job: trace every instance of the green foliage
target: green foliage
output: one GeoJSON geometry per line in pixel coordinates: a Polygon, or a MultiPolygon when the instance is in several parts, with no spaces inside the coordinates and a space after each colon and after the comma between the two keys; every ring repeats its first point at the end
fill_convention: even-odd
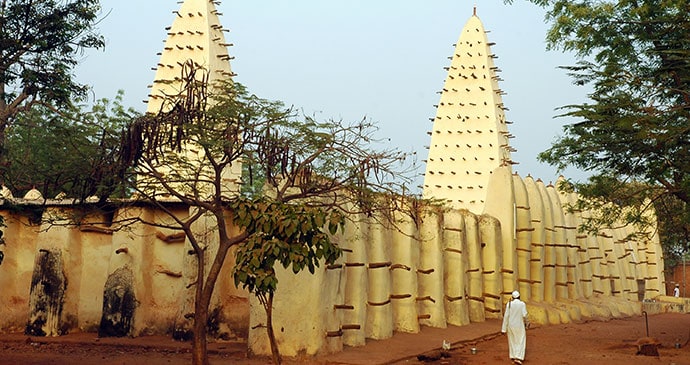
{"type": "Polygon", "coordinates": [[[577,65],[564,67],[577,85],[585,85],[592,89],[587,103],[564,106],[562,115],[574,118],[577,122],[564,126],[564,134],[550,148],[539,155],[539,159],[561,168],[572,166],[594,173],[590,181],[577,187],[589,206],[598,205],[603,211],[601,222],[616,220],[620,222],[637,224],[644,221],[641,209],[656,207],[662,240],[681,236],[685,233],[674,231],[688,225],[687,205],[690,201],[690,133],[690,3],[685,0],[634,0],[600,1],[533,0],[547,9],[547,20],[552,24],[547,36],[547,48],[573,52],[579,60],[577,65]],[[664,205],[675,210],[660,209],[660,203],[678,200],[678,204],[664,205]],[[626,205],[632,208],[626,211],[618,209],[626,205]],[[685,217],[683,223],[676,221],[680,217],[685,217]]]}
{"type": "Polygon", "coordinates": [[[690,249],[690,204],[682,201],[671,195],[665,195],[656,201],[654,205],[657,215],[664,218],[659,220],[659,233],[664,249],[665,268],[673,267],[678,263],[682,261],[683,256],[687,256],[690,249]]]}
{"type": "Polygon", "coordinates": [[[103,99],[99,100],[88,110],[83,110],[83,106],[66,107],[59,111],[39,105],[25,112],[19,113],[12,128],[8,130],[6,145],[7,151],[7,164],[0,172],[3,182],[15,193],[24,192],[35,187],[46,197],[51,198],[61,193],[71,198],[84,199],[95,194],[104,199],[114,194],[123,195],[122,187],[117,183],[122,172],[116,169],[117,152],[120,142],[120,130],[138,113],[121,105],[122,93],[120,91],[113,102],[103,99]]]}
{"type": "MultiPolygon", "coordinates": [[[[74,95],[84,95],[86,91],[85,87],[74,82],[72,72],[79,60],[75,57],[79,51],[88,48],[100,48],[104,46],[103,38],[94,32],[94,28],[100,8],[99,0],[75,0],[67,1],[45,0],[38,1],[24,0],[5,0],[0,3],[0,86],[0,100],[8,104],[23,98],[35,98],[52,105],[67,105],[74,95]]],[[[0,109],[0,121],[5,122],[8,115],[1,115],[5,110],[0,109]]]]}
{"type": "Polygon", "coordinates": [[[336,232],[343,227],[345,217],[337,210],[329,211],[304,205],[283,203],[263,198],[257,199],[239,199],[231,203],[229,207],[233,213],[233,223],[250,233],[248,237],[238,248],[233,275],[236,286],[240,285],[252,292],[259,294],[271,293],[276,290],[278,281],[275,272],[275,266],[277,262],[285,268],[291,267],[295,274],[307,268],[312,275],[322,259],[327,264],[333,264],[340,256],[342,251],[331,239],[336,232]]]}
{"type": "Polygon", "coordinates": [[[576,203],[568,207],[571,211],[588,212],[583,218],[583,222],[579,229],[594,234],[599,233],[602,227],[615,227],[625,224],[635,225],[636,231],[633,238],[642,240],[649,239],[653,234],[658,234],[663,247],[666,268],[673,267],[690,248],[690,205],[679,199],[674,195],[666,193],[664,189],[658,186],[624,181],[613,177],[596,175],[584,183],[563,182],[558,189],[577,190],[580,197],[576,203]]]}
{"type": "Polygon", "coordinates": [[[586,183],[574,183],[565,181],[557,187],[566,191],[577,190],[580,200],[568,207],[571,211],[582,212],[586,210],[587,214],[583,215],[583,223],[579,229],[596,235],[602,227],[615,227],[625,224],[632,224],[636,226],[638,234],[642,236],[649,236],[656,231],[656,217],[646,213],[648,209],[653,208],[654,201],[659,193],[656,188],[643,184],[625,182],[615,178],[606,176],[594,176],[586,183]]]}
{"type": "Polygon", "coordinates": [[[0,4],[0,171],[8,169],[7,149],[6,142],[8,129],[19,118],[31,118],[52,113],[58,114],[65,108],[69,109],[73,100],[86,97],[88,88],[74,81],[73,70],[80,60],[76,57],[87,48],[103,48],[104,39],[94,31],[100,7],[99,0],[2,0],[0,4]],[[41,110],[32,110],[37,106],[41,110]]]}
{"type": "Polygon", "coordinates": [[[541,159],[562,168],[569,165],[607,175],[633,179],[648,184],[665,186],[668,192],[685,201],[690,200],[690,167],[684,162],[690,160],[690,5],[687,1],[619,1],[615,2],[587,1],[582,2],[554,1],[548,15],[553,24],[547,39],[550,46],[576,52],[581,61],[577,66],[567,67],[576,83],[591,86],[590,103],[565,107],[565,114],[580,120],[563,128],[565,133],[551,148],[540,155],[541,159]]]}

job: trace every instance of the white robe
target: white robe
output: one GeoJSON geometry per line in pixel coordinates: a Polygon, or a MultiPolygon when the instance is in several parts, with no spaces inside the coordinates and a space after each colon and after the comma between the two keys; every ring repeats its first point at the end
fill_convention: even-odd
{"type": "Polygon", "coordinates": [[[526,345],[526,338],[525,319],[528,313],[527,312],[525,303],[518,299],[514,299],[507,304],[502,325],[502,332],[507,333],[509,346],[509,354],[511,359],[515,359],[524,360],[526,345]]]}

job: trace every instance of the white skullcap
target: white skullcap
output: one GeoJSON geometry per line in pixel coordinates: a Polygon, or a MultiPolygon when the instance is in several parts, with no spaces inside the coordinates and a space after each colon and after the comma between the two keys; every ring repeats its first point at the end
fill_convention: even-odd
{"type": "Polygon", "coordinates": [[[517,290],[512,292],[512,297],[517,299],[518,298],[520,297],[520,294],[517,290]]]}

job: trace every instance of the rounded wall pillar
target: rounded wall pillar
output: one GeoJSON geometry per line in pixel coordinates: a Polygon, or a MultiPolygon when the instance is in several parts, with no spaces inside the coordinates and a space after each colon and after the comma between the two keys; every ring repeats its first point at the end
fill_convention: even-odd
{"type": "Polygon", "coordinates": [[[484,289],[483,271],[482,246],[480,236],[479,221],[477,216],[466,210],[461,210],[460,213],[463,217],[465,229],[465,236],[467,247],[468,264],[467,275],[468,273],[467,293],[470,322],[484,322],[486,317],[484,307],[485,298],[483,297],[484,289]]]}
{"type": "Polygon", "coordinates": [[[393,322],[394,330],[402,332],[416,333],[420,330],[416,300],[418,293],[417,271],[419,259],[419,247],[420,243],[416,238],[416,225],[412,218],[397,212],[396,216],[400,233],[396,229],[392,233],[391,264],[390,268],[392,285],[391,293],[391,302],[393,313],[393,322]]]}
{"type": "Polygon", "coordinates": [[[530,208],[530,224],[532,228],[531,234],[529,268],[530,266],[530,296],[525,298],[530,301],[542,302],[545,300],[544,289],[544,284],[545,280],[544,273],[544,258],[546,238],[545,219],[545,209],[540,191],[536,183],[531,176],[527,176],[524,181],[530,208]]]}
{"type": "Polygon", "coordinates": [[[380,340],[390,338],[393,332],[391,296],[390,249],[390,239],[392,232],[381,223],[386,219],[380,216],[381,219],[370,218],[369,233],[369,241],[366,246],[367,254],[367,281],[368,281],[365,334],[367,338],[380,340]]]}
{"type": "Polygon", "coordinates": [[[444,264],[442,242],[443,235],[442,230],[442,215],[439,210],[427,207],[422,210],[419,236],[420,242],[419,266],[417,270],[417,280],[419,287],[418,291],[417,302],[420,324],[434,327],[445,328],[447,324],[445,315],[444,296],[444,264]]]}
{"type": "Polygon", "coordinates": [[[482,293],[484,298],[484,307],[486,318],[501,318],[503,310],[503,296],[504,292],[501,268],[503,253],[502,254],[501,228],[500,223],[497,219],[487,215],[481,215],[479,221],[479,228],[481,241],[482,261],[482,277],[484,285],[484,292],[482,293]]]}
{"type": "Polygon", "coordinates": [[[469,267],[468,256],[468,250],[465,237],[465,226],[462,214],[456,210],[449,210],[444,215],[443,237],[444,253],[444,284],[445,295],[444,297],[447,320],[449,324],[458,326],[470,324],[470,320],[468,308],[468,298],[466,298],[467,288],[467,271],[469,267]]]}
{"type": "Polygon", "coordinates": [[[532,267],[531,269],[532,249],[532,233],[535,230],[532,225],[532,219],[531,208],[525,183],[518,174],[513,174],[513,183],[515,199],[515,215],[516,223],[515,230],[516,240],[517,268],[517,277],[518,287],[522,297],[528,300],[532,297],[532,287],[535,282],[531,279],[532,267]]]}
{"type": "Polygon", "coordinates": [[[343,344],[350,346],[363,346],[366,342],[365,329],[367,310],[367,286],[368,280],[366,266],[367,259],[366,254],[366,245],[369,240],[369,226],[364,215],[359,215],[356,222],[347,221],[344,233],[345,238],[342,247],[346,250],[343,257],[346,280],[345,285],[343,317],[343,323],[341,327],[343,331],[343,344]]]}

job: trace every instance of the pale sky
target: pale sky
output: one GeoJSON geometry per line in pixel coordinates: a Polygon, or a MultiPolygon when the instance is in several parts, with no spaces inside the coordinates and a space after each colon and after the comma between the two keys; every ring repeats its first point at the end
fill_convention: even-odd
{"type": "MultiPolygon", "coordinates": [[[[557,107],[586,101],[586,90],[575,86],[558,66],[575,64],[574,57],[557,51],[546,51],[544,10],[525,1],[515,0],[514,5],[505,5],[502,0],[457,1],[445,0],[234,0],[224,0],[217,8],[221,15],[221,24],[231,32],[226,33],[226,42],[235,44],[230,49],[232,70],[239,75],[235,78],[260,97],[284,102],[322,119],[332,118],[356,121],[365,116],[379,125],[381,138],[391,138],[391,144],[403,151],[416,151],[422,175],[430,138],[426,133],[431,130],[435,109],[446,74],[445,70],[462,28],[471,15],[474,4],[488,34],[497,66],[502,70],[499,85],[507,94],[503,96],[510,131],[515,137],[510,144],[518,150],[511,157],[520,164],[512,166],[523,177],[529,174],[547,183],[557,179],[556,168],[536,162],[536,155],[547,148],[562,131],[563,118],[554,119],[557,107]]],[[[143,111],[156,64],[166,36],[165,27],[171,25],[179,5],[175,0],[101,0],[104,18],[98,26],[107,43],[105,50],[85,54],[77,71],[79,81],[93,86],[95,97],[112,99],[120,88],[125,91],[125,105],[143,111]]],[[[565,176],[580,179],[587,175],[576,171],[566,171],[565,176]]]]}

